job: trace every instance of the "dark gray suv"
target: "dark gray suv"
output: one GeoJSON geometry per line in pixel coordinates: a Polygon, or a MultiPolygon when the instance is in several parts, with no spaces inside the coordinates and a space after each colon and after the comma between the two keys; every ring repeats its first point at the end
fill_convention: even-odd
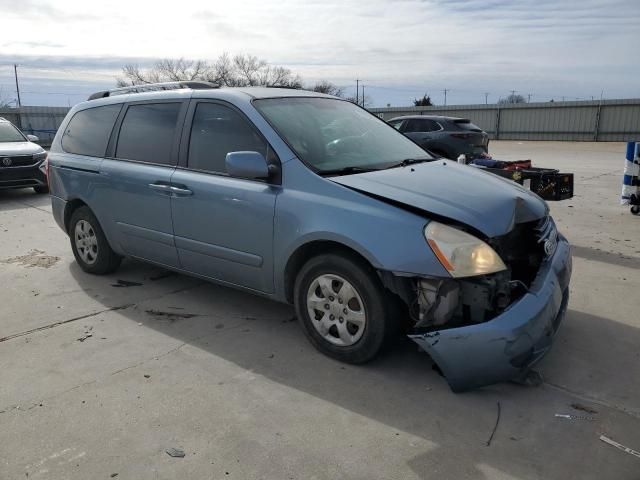
{"type": "Polygon", "coordinates": [[[455,159],[461,154],[474,156],[487,153],[489,140],[487,133],[467,119],[461,118],[438,116],[415,115],[392,118],[388,123],[406,135],[423,148],[442,157],[455,159]]]}

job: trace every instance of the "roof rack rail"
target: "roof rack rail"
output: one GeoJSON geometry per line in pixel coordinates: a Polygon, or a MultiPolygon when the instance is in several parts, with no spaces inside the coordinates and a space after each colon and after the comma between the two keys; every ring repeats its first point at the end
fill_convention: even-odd
{"type": "Polygon", "coordinates": [[[200,81],[178,81],[174,82],[169,82],[142,84],[118,88],[110,90],[102,91],[97,92],[89,96],[88,100],[92,100],[102,98],[133,93],[138,93],[156,91],[171,90],[188,88],[193,89],[213,89],[220,88],[219,85],[210,82],[200,81]]]}

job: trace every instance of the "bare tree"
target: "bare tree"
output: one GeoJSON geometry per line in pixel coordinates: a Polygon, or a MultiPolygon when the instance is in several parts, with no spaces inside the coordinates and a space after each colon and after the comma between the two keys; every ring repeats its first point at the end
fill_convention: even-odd
{"type": "Polygon", "coordinates": [[[498,104],[502,105],[507,104],[511,104],[526,103],[526,102],[525,98],[521,95],[515,94],[511,94],[505,98],[502,98],[498,100],[498,104]]]}
{"type": "Polygon", "coordinates": [[[317,81],[314,86],[308,89],[315,92],[327,94],[342,97],[344,96],[344,89],[330,82],[325,80],[317,81]]]}
{"type": "Polygon", "coordinates": [[[361,94],[357,100],[354,96],[345,97],[346,101],[347,100],[353,103],[355,103],[365,108],[371,106],[373,102],[371,97],[368,94],[364,94],[364,100],[361,94]]]}
{"type": "Polygon", "coordinates": [[[232,57],[225,53],[212,62],[200,60],[176,59],[161,59],[150,68],[143,71],[138,65],[132,64],[125,65],[122,70],[122,76],[117,79],[117,86],[123,86],[173,81],[186,81],[203,80],[226,86],[280,86],[298,88],[302,88],[302,82],[300,76],[294,74],[287,68],[280,66],[273,66],[253,55],[241,54],[232,57]]]}

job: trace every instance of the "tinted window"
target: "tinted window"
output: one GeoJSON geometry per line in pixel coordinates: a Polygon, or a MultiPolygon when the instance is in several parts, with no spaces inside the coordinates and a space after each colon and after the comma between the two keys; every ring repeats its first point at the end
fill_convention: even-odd
{"type": "Polygon", "coordinates": [[[116,158],[142,161],[163,164],[171,164],[171,153],[174,142],[175,129],[181,105],[180,103],[160,103],[156,104],[142,104],[129,106],[121,125],[116,152],[116,158]]]}
{"type": "Polygon", "coordinates": [[[396,121],[392,121],[388,122],[389,124],[390,125],[398,130],[400,129],[402,122],[402,120],[394,120],[396,121]]]}
{"type": "Polygon", "coordinates": [[[424,120],[418,119],[412,119],[408,120],[406,125],[404,129],[404,132],[423,132],[427,131],[426,126],[424,120]]]}
{"type": "Polygon", "coordinates": [[[62,147],[66,152],[89,156],[104,157],[107,146],[114,124],[122,106],[121,104],[115,104],[92,108],[80,111],[75,114],[67,126],[62,139],[62,147]]]}
{"type": "Polygon", "coordinates": [[[441,130],[442,128],[439,123],[433,120],[425,119],[424,122],[425,130],[426,132],[437,131],[441,130]]]}
{"type": "Polygon", "coordinates": [[[189,147],[188,168],[222,173],[226,172],[225,161],[227,153],[238,151],[256,151],[262,153],[267,158],[267,145],[264,141],[245,119],[233,109],[222,105],[210,103],[201,103],[197,105],[193,121],[189,147]]]}
{"type": "Polygon", "coordinates": [[[482,129],[481,129],[476,125],[472,123],[468,120],[457,120],[453,122],[460,128],[460,129],[477,132],[482,132],[482,129]]]}

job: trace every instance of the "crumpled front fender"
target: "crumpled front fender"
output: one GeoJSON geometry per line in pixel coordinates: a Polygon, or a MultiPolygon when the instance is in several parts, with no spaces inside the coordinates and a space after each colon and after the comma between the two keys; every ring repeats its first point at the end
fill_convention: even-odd
{"type": "Polygon", "coordinates": [[[560,236],[558,246],[554,256],[544,262],[528,293],[508,307],[503,313],[487,322],[408,336],[428,353],[441,370],[453,391],[459,392],[490,384],[513,379],[523,374],[542,358],[550,348],[555,334],[566,311],[569,294],[568,288],[572,267],[570,246],[564,237],[560,236]]]}

